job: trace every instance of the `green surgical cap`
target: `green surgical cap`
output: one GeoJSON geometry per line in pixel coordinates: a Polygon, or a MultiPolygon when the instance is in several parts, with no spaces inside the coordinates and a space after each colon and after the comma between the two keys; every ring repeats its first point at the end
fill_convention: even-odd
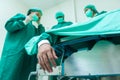
{"type": "Polygon", "coordinates": [[[32,12],[39,12],[42,16],[42,10],[38,8],[32,8],[28,10],[27,15],[28,15],[32,12]]]}
{"type": "Polygon", "coordinates": [[[61,16],[64,17],[64,13],[60,11],[56,13],[55,17],[56,19],[61,16]]]}
{"type": "Polygon", "coordinates": [[[88,8],[92,10],[96,13],[98,13],[98,11],[97,11],[95,6],[91,4],[90,4],[86,6],[85,6],[84,10],[88,8]]]}

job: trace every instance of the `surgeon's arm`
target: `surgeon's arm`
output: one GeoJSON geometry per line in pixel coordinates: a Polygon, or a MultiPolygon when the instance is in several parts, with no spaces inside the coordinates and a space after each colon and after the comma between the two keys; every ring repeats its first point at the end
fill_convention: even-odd
{"type": "Polygon", "coordinates": [[[11,18],[6,22],[5,27],[8,32],[14,32],[22,29],[27,26],[25,25],[31,20],[27,18],[29,17],[24,18],[26,17],[25,16],[21,14],[18,14],[16,15],[11,18]]]}
{"type": "Polygon", "coordinates": [[[55,61],[57,58],[56,54],[54,50],[49,43],[45,43],[41,45],[40,45],[38,49],[38,56],[37,54],[38,61],[41,66],[42,69],[49,72],[50,72],[54,71],[52,70],[52,66],[56,67],[56,65],[55,61]]]}
{"type": "Polygon", "coordinates": [[[41,36],[39,41],[38,44],[38,52],[37,56],[39,64],[40,64],[42,69],[48,71],[48,72],[52,72],[52,66],[56,67],[56,65],[55,61],[57,58],[56,54],[54,50],[51,45],[55,44],[54,43],[55,38],[51,35],[53,34],[48,33],[44,32],[46,33],[43,33],[39,36],[41,36]]]}

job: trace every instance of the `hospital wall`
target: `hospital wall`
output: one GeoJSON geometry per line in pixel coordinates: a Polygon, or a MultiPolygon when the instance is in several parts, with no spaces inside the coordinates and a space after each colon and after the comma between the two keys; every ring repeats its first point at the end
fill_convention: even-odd
{"type": "MultiPolygon", "coordinates": [[[[52,7],[48,8],[44,10],[43,11],[43,15],[41,21],[41,23],[45,26],[46,30],[50,29],[51,27],[57,23],[55,17],[55,12],[59,11],[63,11],[65,14],[65,20],[68,21],[72,21],[73,23],[80,22],[80,23],[86,20],[87,20],[87,19],[83,11],[84,6],[88,4],[94,4],[98,10],[99,11],[105,10],[108,11],[120,8],[120,4],[119,6],[120,1],[118,0],[65,0],[63,3],[57,4],[52,7]]],[[[19,2],[16,0],[2,0],[0,4],[0,56],[2,51],[2,50],[5,37],[6,33],[6,30],[4,28],[5,23],[7,20],[9,18],[19,12],[23,13],[27,13],[25,11],[29,8],[33,7],[32,6],[30,7],[29,5],[29,7],[24,4],[19,2]]]]}

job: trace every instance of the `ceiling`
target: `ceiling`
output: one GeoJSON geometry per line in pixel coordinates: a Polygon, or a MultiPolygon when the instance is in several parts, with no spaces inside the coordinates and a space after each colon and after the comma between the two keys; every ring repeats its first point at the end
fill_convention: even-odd
{"type": "Polygon", "coordinates": [[[66,0],[21,0],[21,2],[25,5],[29,7],[40,7],[42,9],[47,9],[54,6],[59,4],[63,2],[64,1],[66,0]]]}

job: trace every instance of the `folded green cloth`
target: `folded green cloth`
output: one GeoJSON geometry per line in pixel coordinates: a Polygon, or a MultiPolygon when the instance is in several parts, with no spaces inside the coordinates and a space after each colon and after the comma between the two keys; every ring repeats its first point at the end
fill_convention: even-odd
{"type": "MultiPolygon", "coordinates": [[[[41,42],[41,40],[51,38],[49,34],[45,33],[40,34],[42,35],[36,36],[35,36],[28,41],[25,45],[24,47],[28,55],[30,55],[37,54],[38,50],[38,44],[40,40],[41,42]]],[[[48,39],[50,40],[52,39],[48,39]]]]}
{"type": "Polygon", "coordinates": [[[37,53],[37,48],[38,50],[37,44],[40,39],[40,36],[36,36],[32,38],[25,44],[25,50],[26,50],[28,55],[32,55],[37,53]]]}

